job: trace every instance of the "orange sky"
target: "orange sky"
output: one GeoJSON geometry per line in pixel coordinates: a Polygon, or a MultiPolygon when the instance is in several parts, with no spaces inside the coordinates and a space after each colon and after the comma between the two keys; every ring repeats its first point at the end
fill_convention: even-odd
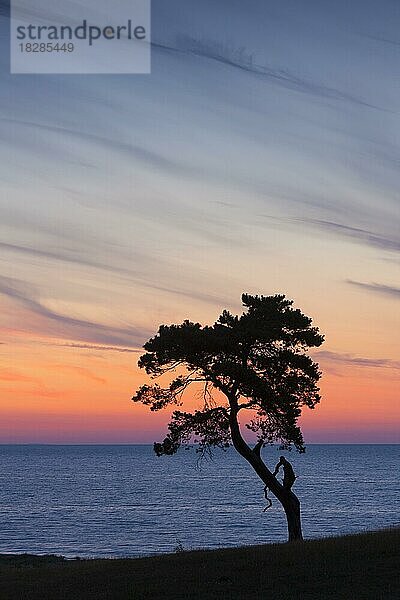
{"type": "MultiPolygon", "coordinates": [[[[12,351],[7,341],[0,346],[1,362],[0,373],[1,405],[0,442],[5,443],[150,443],[162,438],[168,418],[168,412],[150,413],[149,408],[131,403],[130,398],[136,387],[147,378],[135,365],[140,352],[121,352],[114,350],[67,347],[65,340],[20,337],[18,344],[14,333],[12,351]]],[[[400,404],[398,400],[399,369],[395,362],[387,366],[354,365],[354,358],[347,356],[347,364],[341,355],[325,355],[321,349],[320,365],[324,372],[322,383],[322,401],[315,410],[305,409],[301,424],[308,443],[364,443],[397,442],[400,419],[400,404]]],[[[186,398],[190,407],[197,404],[189,392],[186,398]]]]}

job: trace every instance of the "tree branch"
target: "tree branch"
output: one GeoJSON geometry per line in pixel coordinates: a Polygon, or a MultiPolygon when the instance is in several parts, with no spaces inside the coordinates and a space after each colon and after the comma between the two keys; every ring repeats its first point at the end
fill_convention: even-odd
{"type": "Polygon", "coordinates": [[[249,401],[249,402],[242,404],[238,404],[238,411],[239,411],[243,409],[248,409],[254,407],[259,406],[258,401],[249,401]]]}
{"type": "Polygon", "coordinates": [[[264,442],[261,438],[254,447],[253,449],[253,453],[261,459],[261,450],[264,444],[264,442]]]}

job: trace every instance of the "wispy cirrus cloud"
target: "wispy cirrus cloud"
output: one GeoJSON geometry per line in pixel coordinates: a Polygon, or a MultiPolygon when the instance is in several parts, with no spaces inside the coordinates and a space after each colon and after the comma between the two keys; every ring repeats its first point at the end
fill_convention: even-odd
{"type": "MultiPolygon", "coordinates": [[[[133,267],[129,268],[124,268],[115,264],[107,264],[98,259],[92,259],[87,253],[79,252],[76,247],[74,254],[63,248],[58,248],[50,250],[15,244],[0,242],[0,250],[21,254],[46,260],[57,261],[98,269],[131,278],[137,277],[141,271],[133,267]]],[[[145,262],[145,257],[135,252],[134,256],[138,262],[145,262]]]]}
{"type": "Polygon", "coordinates": [[[342,353],[331,351],[321,351],[314,353],[313,357],[319,361],[324,361],[332,363],[339,364],[344,366],[357,367],[378,368],[400,370],[400,361],[383,358],[371,358],[358,356],[348,353],[342,353]]]}
{"type": "Polygon", "coordinates": [[[71,127],[67,127],[56,125],[10,118],[0,118],[0,124],[11,126],[8,131],[4,128],[0,135],[2,139],[13,141],[16,136],[15,127],[25,130],[40,131],[44,134],[52,134],[67,139],[69,138],[84,143],[98,146],[109,152],[111,151],[126,155],[130,158],[144,165],[170,174],[172,173],[181,177],[184,176],[200,178],[204,176],[203,170],[196,165],[187,163],[183,160],[178,162],[166,156],[129,141],[124,141],[117,137],[105,136],[83,130],[78,130],[71,127]]]}
{"type": "Polygon", "coordinates": [[[364,36],[372,40],[373,40],[394,46],[400,46],[400,40],[398,40],[377,36],[370,35],[366,35],[364,36]]]}
{"type": "Polygon", "coordinates": [[[354,241],[362,243],[384,250],[389,251],[400,252],[400,237],[395,237],[390,235],[386,235],[368,230],[353,226],[346,225],[332,221],[328,221],[317,219],[303,219],[302,221],[310,225],[323,230],[354,241]]]}
{"type": "Polygon", "coordinates": [[[46,366],[46,369],[55,370],[59,373],[65,371],[69,372],[103,385],[107,383],[107,380],[103,377],[101,377],[87,368],[75,365],[61,364],[57,364],[53,365],[51,364],[46,366]]]}
{"type": "Polygon", "coordinates": [[[12,300],[27,314],[19,316],[18,323],[19,328],[28,332],[45,334],[52,337],[74,340],[79,340],[90,343],[120,346],[131,346],[136,347],[142,345],[143,341],[150,336],[150,332],[138,327],[128,327],[122,328],[107,325],[88,320],[80,319],[56,312],[47,307],[38,299],[36,290],[24,282],[11,278],[0,276],[0,293],[12,300]]]}
{"type": "MultiPolygon", "coordinates": [[[[228,304],[229,300],[223,296],[215,293],[206,293],[201,290],[197,291],[192,287],[189,289],[174,287],[166,284],[162,285],[160,281],[161,275],[155,280],[146,275],[144,267],[151,263],[150,258],[140,253],[134,252],[131,258],[130,267],[125,267],[120,264],[118,253],[114,252],[114,261],[107,263],[97,258],[91,258],[87,252],[75,250],[74,254],[63,248],[58,248],[50,250],[31,247],[18,244],[12,244],[4,242],[0,242],[0,250],[6,251],[33,257],[47,261],[54,261],[68,263],[82,267],[87,267],[113,274],[138,285],[138,286],[174,295],[198,300],[202,302],[214,304],[228,304]]],[[[127,261],[127,257],[125,255],[123,263],[127,261]]]]}
{"type": "Polygon", "coordinates": [[[266,65],[257,64],[254,55],[242,47],[238,48],[211,39],[197,38],[182,34],[177,36],[173,45],[153,42],[152,47],[157,50],[184,54],[217,62],[231,68],[234,68],[265,79],[268,82],[284,88],[318,97],[348,102],[363,106],[380,110],[385,110],[358,97],[334,88],[303,78],[285,69],[274,68],[266,65]]]}
{"type": "MultiPolygon", "coordinates": [[[[278,217],[267,214],[260,214],[259,216],[270,221],[293,226],[304,225],[342,239],[346,239],[352,242],[379,249],[388,252],[396,253],[400,252],[400,236],[395,235],[390,232],[372,230],[350,225],[346,225],[342,223],[330,220],[316,219],[312,218],[278,217]]],[[[325,209],[325,205],[321,203],[319,207],[321,210],[325,209]]],[[[389,222],[387,227],[389,230],[389,222]]]]}
{"type": "Polygon", "coordinates": [[[72,343],[68,344],[57,344],[65,348],[78,349],[90,350],[99,351],[126,353],[139,353],[143,351],[140,349],[128,348],[124,348],[116,346],[107,346],[101,345],[85,344],[72,343]]]}
{"type": "Polygon", "coordinates": [[[6,369],[2,368],[0,371],[0,381],[6,382],[25,383],[37,383],[39,380],[35,377],[10,369],[6,369]]]}
{"type": "Polygon", "coordinates": [[[376,293],[383,295],[388,296],[395,299],[400,299],[400,288],[383,284],[375,283],[368,283],[360,282],[348,279],[346,283],[364,290],[376,293]]]}

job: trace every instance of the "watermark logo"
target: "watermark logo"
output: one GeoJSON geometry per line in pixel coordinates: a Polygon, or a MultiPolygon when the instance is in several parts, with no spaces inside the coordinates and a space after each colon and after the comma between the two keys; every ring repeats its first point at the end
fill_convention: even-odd
{"type": "Polygon", "coordinates": [[[150,73],[151,67],[151,27],[150,0],[71,0],[11,0],[11,30],[10,34],[11,54],[11,73],[20,74],[46,73],[51,74],[109,74],[150,73]]]}

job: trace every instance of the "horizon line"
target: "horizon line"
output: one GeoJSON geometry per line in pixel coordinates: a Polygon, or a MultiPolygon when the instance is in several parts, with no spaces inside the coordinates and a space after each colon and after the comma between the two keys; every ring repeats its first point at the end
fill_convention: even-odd
{"type": "MultiPolygon", "coordinates": [[[[99,442],[78,442],[74,443],[48,442],[0,442],[0,447],[5,446],[153,446],[153,442],[143,443],[121,443],[99,442]]],[[[373,442],[369,443],[363,442],[313,442],[305,445],[306,447],[311,446],[329,445],[332,446],[338,445],[345,446],[375,446],[380,445],[384,446],[395,445],[400,445],[400,442],[373,442]]],[[[272,445],[267,446],[273,448],[275,447],[279,449],[279,444],[274,444],[272,445]]],[[[195,447],[197,444],[186,444],[182,446],[190,447],[189,446],[195,447]]],[[[297,452],[294,448],[290,452],[297,452]]]]}

